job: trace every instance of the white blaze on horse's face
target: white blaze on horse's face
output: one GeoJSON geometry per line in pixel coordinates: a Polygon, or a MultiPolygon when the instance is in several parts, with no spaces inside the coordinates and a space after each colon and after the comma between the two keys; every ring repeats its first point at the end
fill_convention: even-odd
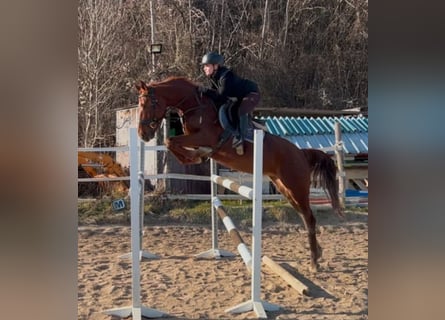
{"type": "Polygon", "coordinates": [[[139,118],[138,133],[141,139],[147,142],[153,138],[155,134],[157,127],[157,122],[153,121],[156,115],[151,114],[154,109],[150,107],[149,102],[148,96],[148,92],[139,89],[138,108],[139,114],[139,118]]]}

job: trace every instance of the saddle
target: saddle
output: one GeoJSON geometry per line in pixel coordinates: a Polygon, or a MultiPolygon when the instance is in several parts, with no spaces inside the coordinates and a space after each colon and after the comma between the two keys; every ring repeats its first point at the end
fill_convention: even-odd
{"type": "MultiPolygon", "coordinates": [[[[219,121],[224,130],[221,139],[227,140],[230,136],[237,140],[239,136],[239,130],[238,125],[239,121],[238,108],[235,108],[236,102],[231,99],[219,108],[218,115],[219,121]]],[[[267,129],[265,125],[265,121],[262,121],[257,119],[253,119],[251,114],[249,114],[248,121],[248,126],[245,138],[246,141],[253,143],[253,133],[255,129],[260,129],[267,132],[267,129]]]]}

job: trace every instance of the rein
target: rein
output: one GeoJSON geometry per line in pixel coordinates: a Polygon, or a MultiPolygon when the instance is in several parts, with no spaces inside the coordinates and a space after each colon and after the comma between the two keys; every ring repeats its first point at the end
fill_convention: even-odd
{"type": "MultiPolygon", "coordinates": [[[[199,100],[195,93],[195,99],[197,103],[197,106],[184,111],[179,108],[189,97],[187,96],[180,100],[176,105],[167,107],[164,116],[158,120],[155,116],[153,119],[146,119],[139,121],[143,125],[147,125],[154,129],[156,128],[160,121],[164,118],[166,114],[172,110],[177,110],[181,118],[190,113],[195,111],[199,109],[203,110],[203,104],[199,100]]],[[[153,109],[153,114],[155,114],[155,110],[158,104],[158,100],[156,99],[155,92],[155,87],[149,87],[147,93],[140,94],[139,97],[149,97],[150,99],[151,108],[153,109]]],[[[202,122],[202,114],[201,118],[200,122],[202,122]]]]}
{"type": "MultiPolygon", "coordinates": [[[[194,96],[197,103],[197,106],[189,109],[184,112],[184,111],[178,109],[177,107],[179,105],[185,101],[185,98],[176,106],[175,107],[173,107],[182,112],[181,113],[180,116],[182,117],[191,112],[195,111],[199,109],[201,109],[201,113],[202,113],[202,109],[204,109],[203,105],[199,100],[196,94],[194,96]]],[[[203,120],[199,121],[202,122],[202,121],[203,120]]],[[[202,115],[201,116],[202,118],[202,115]]]]}
{"type": "MultiPolygon", "coordinates": [[[[146,125],[154,129],[155,129],[159,126],[159,122],[164,118],[166,114],[172,110],[177,110],[182,124],[184,127],[184,122],[183,118],[188,114],[192,113],[198,110],[201,110],[199,121],[200,125],[202,123],[203,109],[207,106],[204,104],[202,104],[196,93],[194,97],[196,99],[197,105],[188,109],[184,111],[179,108],[189,97],[187,96],[180,100],[176,105],[172,106],[167,106],[166,110],[163,116],[159,120],[155,117],[152,119],[148,119],[140,120],[140,125],[146,125]]],[[[147,93],[140,94],[138,98],[145,97],[149,97],[150,101],[151,108],[153,109],[153,114],[155,114],[155,111],[158,104],[155,94],[155,87],[149,87],[147,93]]],[[[225,129],[217,144],[207,156],[209,157],[219,150],[226,141],[230,138],[231,134],[232,133],[225,129]]],[[[218,115],[215,121],[218,122],[218,115]]]]}
{"type": "MultiPolygon", "coordinates": [[[[184,103],[184,101],[189,97],[184,97],[181,101],[174,106],[168,106],[163,116],[159,119],[158,120],[155,116],[153,119],[148,119],[140,120],[140,124],[149,126],[153,129],[157,129],[156,128],[165,116],[165,114],[166,114],[172,110],[177,110],[181,111],[182,114],[185,114],[177,107],[184,103]]],[[[148,89],[148,93],[144,93],[139,95],[139,98],[144,97],[149,97],[150,99],[151,108],[153,109],[153,114],[155,114],[155,110],[158,104],[158,100],[156,99],[155,92],[155,88],[153,87],[149,87],[148,89]]],[[[185,113],[187,113],[193,110],[189,110],[185,113]]]]}

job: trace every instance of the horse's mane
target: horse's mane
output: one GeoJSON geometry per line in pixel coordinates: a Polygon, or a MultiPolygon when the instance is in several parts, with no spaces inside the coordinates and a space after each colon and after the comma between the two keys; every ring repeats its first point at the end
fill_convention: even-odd
{"type": "Polygon", "coordinates": [[[182,84],[184,84],[195,87],[198,85],[191,80],[185,77],[181,76],[171,76],[167,78],[158,82],[154,82],[153,85],[160,85],[171,84],[174,82],[178,82],[182,84]]]}

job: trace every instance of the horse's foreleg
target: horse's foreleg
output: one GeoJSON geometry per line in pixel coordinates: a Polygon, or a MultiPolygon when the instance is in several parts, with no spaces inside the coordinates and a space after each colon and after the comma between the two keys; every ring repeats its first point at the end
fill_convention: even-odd
{"type": "Polygon", "coordinates": [[[272,181],[278,190],[287,198],[289,202],[295,209],[302,219],[306,229],[308,233],[308,239],[311,255],[311,269],[314,273],[318,270],[319,266],[317,261],[322,255],[322,250],[316,238],[316,220],[314,216],[310,207],[309,200],[309,192],[302,194],[301,192],[297,195],[287,186],[282,182],[282,180],[275,177],[271,177],[272,181]]]}
{"type": "Polygon", "coordinates": [[[171,151],[182,164],[198,164],[202,162],[202,158],[211,152],[211,148],[199,146],[196,139],[200,137],[196,135],[183,135],[169,138],[165,140],[165,144],[167,148],[171,151]]]}
{"type": "Polygon", "coordinates": [[[173,142],[172,144],[170,139],[165,140],[165,144],[167,148],[177,159],[180,163],[184,165],[193,164],[198,164],[202,162],[201,158],[196,156],[196,152],[194,150],[190,150],[179,147],[175,144],[173,142]]]}

